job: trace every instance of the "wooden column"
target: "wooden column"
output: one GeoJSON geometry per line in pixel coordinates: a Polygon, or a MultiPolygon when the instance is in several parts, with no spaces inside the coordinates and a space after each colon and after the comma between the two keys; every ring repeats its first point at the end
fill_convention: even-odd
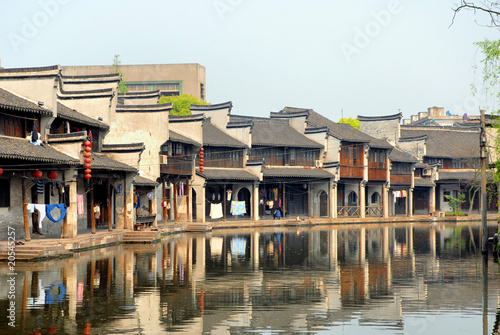
{"type": "Polygon", "coordinates": [[[107,180],[107,208],[108,226],[108,230],[111,231],[113,230],[112,225],[112,215],[111,196],[111,181],[109,177],[107,180]]]}
{"type": "Polygon", "coordinates": [[[89,178],[90,188],[90,198],[91,204],[90,208],[91,224],[91,233],[94,234],[96,233],[95,219],[94,206],[95,206],[94,199],[94,194],[93,185],[89,178]]]}
{"type": "Polygon", "coordinates": [[[173,186],[173,201],[174,217],[174,221],[176,224],[178,220],[177,203],[177,185],[174,181],[173,186]]]}
{"type": "MultiPolygon", "coordinates": [[[[162,186],[162,202],[165,202],[165,205],[166,203],[166,181],[164,180],[163,179],[162,186]]],[[[163,207],[163,220],[164,224],[166,224],[168,219],[168,210],[166,205],[163,207]]]]}
{"type": "Polygon", "coordinates": [[[223,210],[223,220],[226,221],[226,185],[224,182],[222,198],[223,210]]]}
{"type": "MultiPolygon", "coordinates": [[[[27,205],[26,185],[25,184],[26,179],[22,177],[21,181],[22,185],[22,192],[23,212],[23,216],[24,226],[25,238],[26,242],[31,240],[29,229],[29,223],[27,205]]],[[[35,224],[34,222],[33,225],[35,224]]]]}
{"type": "Polygon", "coordinates": [[[191,201],[190,192],[191,191],[188,180],[186,178],[186,188],[184,196],[186,197],[186,213],[187,217],[186,220],[188,222],[192,222],[192,220],[190,216],[191,211],[190,210],[191,201]]]}

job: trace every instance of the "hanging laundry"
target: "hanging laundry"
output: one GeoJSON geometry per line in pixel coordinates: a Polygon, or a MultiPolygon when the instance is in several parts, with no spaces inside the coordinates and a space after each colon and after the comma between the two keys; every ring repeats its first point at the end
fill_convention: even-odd
{"type": "Polygon", "coordinates": [[[246,205],[245,201],[232,201],[231,204],[230,214],[237,216],[246,214],[246,205]]]}
{"type": "Polygon", "coordinates": [[[37,194],[43,194],[44,192],[44,186],[46,182],[46,181],[39,180],[37,179],[33,179],[33,183],[34,182],[36,186],[36,190],[37,194]]]}
{"type": "Polygon", "coordinates": [[[223,214],[222,203],[215,204],[213,203],[212,202],[210,212],[210,217],[213,219],[223,218],[223,214]]]}
{"type": "Polygon", "coordinates": [[[38,223],[39,229],[42,229],[42,222],[46,215],[46,205],[42,204],[35,204],[35,211],[36,209],[39,213],[39,221],[38,223]]]}
{"type": "Polygon", "coordinates": [[[178,194],[180,196],[184,196],[184,183],[182,182],[179,183],[178,194]]]}
{"type": "Polygon", "coordinates": [[[100,205],[95,205],[94,208],[94,217],[95,219],[99,219],[101,214],[100,205]]]}
{"type": "Polygon", "coordinates": [[[227,201],[231,201],[232,197],[232,190],[228,190],[227,193],[227,201]]]}
{"type": "Polygon", "coordinates": [[[149,200],[153,200],[153,192],[149,192],[148,191],[147,196],[149,200]]]}
{"type": "Polygon", "coordinates": [[[77,215],[84,215],[84,197],[83,195],[77,194],[77,215]]]}
{"type": "Polygon", "coordinates": [[[402,192],[402,197],[407,197],[407,192],[408,191],[404,190],[402,192]]]}
{"type": "Polygon", "coordinates": [[[35,209],[35,204],[29,204],[28,203],[27,208],[29,212],[29,213],[33,213],[35,209]]]}
{"type": "Polygon", "coordinates": [[[135,208],[137,209],[141,207],[140,196],[138,195],[136,195],[135,199],[136,197],[136,200],[134,205],[134,209],[135,208]]]}
{"type": "Polygon", "coordinates": [[[48,204],[50,205],[46,205],[46,215],[50,220],[54,222],[58,222],[62,220],[65,216],[67,211],[65,206],[63,205],[65,204],[48,204]],[[61,212],[61,213],[58,219],[55,219],[53,218],[51,212],[56,208],[58,208],[61,212]]]}
{"type": "Polygon", "coordinates": [[[274,201],[277,201],[278,199],[278,188],[274,188],[273,190],[274,196],[274,201]]]}

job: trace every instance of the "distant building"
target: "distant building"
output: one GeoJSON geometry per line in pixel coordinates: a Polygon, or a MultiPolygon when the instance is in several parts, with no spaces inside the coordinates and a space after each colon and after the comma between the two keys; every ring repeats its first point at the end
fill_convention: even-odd
{"type": "MultiPolygon", "coordinates": [[[[206,70],[204,66],[194,63],[189,64],[158,64],[136,65],[120,65],[120,68],[123,72],[123,79],[128,88],[129,92],[146,92],[159,90],[161,94],[166,96],[186,94],[192,95],[202,100],[206,100],[206,70]]],[[[77,76],[100,75],[111,72],[112,65],[100,65],[96,66],[62,66],[62,75],[68,77],[77,76]]]]}

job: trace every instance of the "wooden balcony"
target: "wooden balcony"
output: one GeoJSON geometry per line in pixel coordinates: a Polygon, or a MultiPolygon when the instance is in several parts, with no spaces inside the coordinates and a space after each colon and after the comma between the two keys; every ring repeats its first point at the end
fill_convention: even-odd
{"type": "Polygon", "coordinates": [[[160,174],[181,175],[192,175],[193,172],[194,162],[192,159],[182,158],[178,158],[169,156],[168,159],[167,164],[160,164],[160,174]]]}
{"type": "Polygon", "coordinates": [[[384,168],[369,168],[368,171],[368,180],[371,181],[387,181],[387,170],[384,168]]]}
{"type": "Polygon", "coordinates": [[[390,179],[391,185],[411,185],[411,180],[412,176],[411,174],[405,175],[395,175],[391,174],[391,178],[390,179]]]}
{"type": "Polygon", "coordinates": [[[357,178],[362,179],[363,177],[363,173],[364,167],[362,166],[342,165],[340,167],[340,178],[357,178]]]}

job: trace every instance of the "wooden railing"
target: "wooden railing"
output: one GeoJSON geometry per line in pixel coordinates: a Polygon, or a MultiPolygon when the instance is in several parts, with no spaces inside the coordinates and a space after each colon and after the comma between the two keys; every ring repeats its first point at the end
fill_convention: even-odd
{"type": "Polygon", "coordinates": [[[341,165],[340,168],[340,177],[343,178],[363,178],[363,171],[364,167],[363,166],[359,166],[341,165]]]}
{"type": "Polygon", "coordinates": [[[382,217],[383,215],[383,207],[381,206],[366,206],[365,209],[365,214],[366,216],[375,217],[382,217]]]}
{"type": "Polygon", "coordinates": [[[391,185],[411,185],[411,179],[412,175],[395,175],[391,174],[391,179],[390,177],[391,185]]]}
{"type": "Polygon", "coordinates": [[[194,161],[192,159],[182,158],[178,158],[169,156],[168,159],[167,164],[160,164],[160,172],[163,174],[191,175],[193,172],[193,165],[194,161]]]}
{"type": "Polygon", "coordinates": [[[384,168],[369,168],[368,173],[368,180],[375,181],[386,181],[387,179],[387,170],[384,168]]]}
{"type": "Polygon", "coordinates": [[[339,208],[338,206],[337,212],[338,216],[349,217],[359,217],[359,206],[340,206],[339,208]]]}

